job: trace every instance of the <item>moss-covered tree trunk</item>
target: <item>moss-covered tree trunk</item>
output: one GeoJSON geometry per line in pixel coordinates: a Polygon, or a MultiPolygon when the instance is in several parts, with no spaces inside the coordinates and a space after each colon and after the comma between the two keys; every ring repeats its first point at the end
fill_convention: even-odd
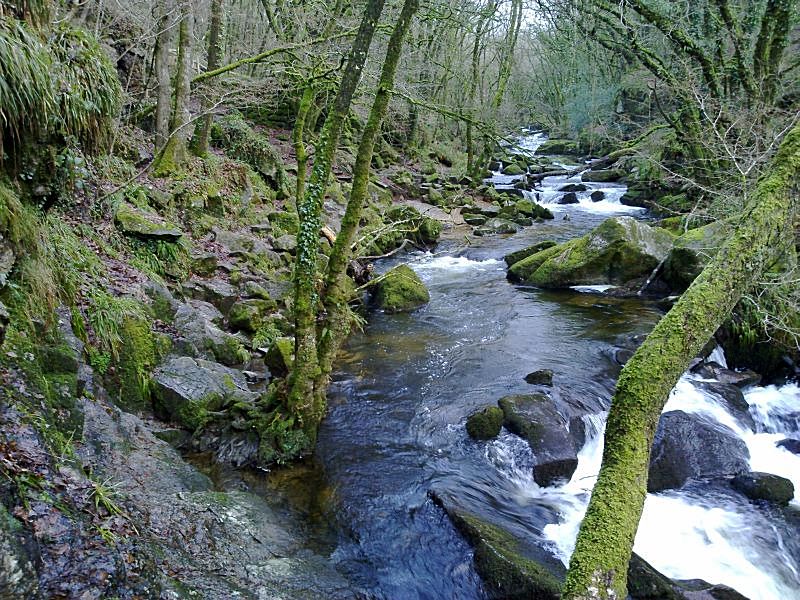
{"type": "MultiPolygon", "coordinates": [[[[212,71],[220,67],[222,49],[221,44],[221,34],[223,10],[223,0],[211,0],[210,17],[206,71],[212,71]]],[[[209,145],[209,138],[213,117],[210,111],[211,105],[209,98],[204,97],[202,101],[202,110],[203,114],[196,124],[193,143],[193,152],[199,156],[207,156],[209,145]]]]}
{"type": "Polygon", "coordinates": [[[325,122],[317,145],[314,164],[304,197],[298,201],[299,228],[294,273],[295,361],[289,383],[288,408],[291,414],[299,420],[311,442],[315,441],[317,425],[322,416],[314,407],[313,382],[319,374],[316,343],[316,321],[319,298],[317,287],[318,270],[317,265],[322,205],[341,131],[350,109],[351,102],[360,78],[373,36],[384,5],[384,0],[368,0],[359,29],[351,47],[336,97],[325,122]]]}
{"type": "Polygon", "coordinates": [[[602,467],[571,559],[562,596],[563,600],[625,598],[628,563],[645,500],[651,447],[661,412],[670,392],[691,361],[731,312],[743,293],[755,284],[762,273],[792,247],[793,190],[800,174],[800,125],[796,125],[783,141],[767,175],[762,179],[730,238],[675,305],[659,323],[623,369],[617,384],[607,423],[602,467]]]}
{"type": "Polygon", "coordinates": [[[378,139],[391,96],[404,39],[414,15],[418,8],[418,0],[405,0],[400,15],[390,38],[374,101],[360,140],[353,172],[352,188],[340,229],[328,260],[323,289],[323,297],[325,318],[318,332],[318,356],[320,371],[314,385],[316,412],[320,415],[324,413],[326,388],[334,359],[342,341],[350,331],[348,303],[351,299],[348,292],[346,268],[352,256],[352,249],[368,194],[370,170],[375,144],[378,139]]]}
{"type": "Polygon", "coordinates": [[[469,117],[466,124],[465,141],[467,148],[467,173],[472,174],[475,170],[475,146],[473,136],[473,123],[475,119],[475,103],[479,77],[480,60],[484,30],[496,11],[496,3],[491,0],[480,16],[476,29],[471,55],[471,67],[467,98],[469,117]]]}
{"type": "Polygon", "coordinates": [[[169,138],[169,129],[171,109],[172,87],[170,72],[170,48],[174,37],[172,15],[174,6],[171,0],[164,0],[159,3],[158,30],[154,52],[154,68],[156,81],[155,134],[155,150],[157,154],[164,148],[169,138]]]}
{"type": "Polygon", "coordinates": [[[157,176],[167,175],[174,172],[187,158],[188,125],[191,119],[189,108],[192,63],[191,52],[194,18],[190,1],[186,0],[180,3],[180,19],[178,41],[178,50],[171,117],[169,129],[169,137],[156,161],[154,172],[157,176]]]}
{"type": "Polygon", "coordinates": [[[295,151],[297,170],[295,197],[296,205],[305,196],[305,186],[307,174],[308,154],[305,143],[305,131],[306,123],[312,103],[314,92],[313,84],[309,81],[303,89],[296,116],[293,132],[293,146],[295,151]]]}

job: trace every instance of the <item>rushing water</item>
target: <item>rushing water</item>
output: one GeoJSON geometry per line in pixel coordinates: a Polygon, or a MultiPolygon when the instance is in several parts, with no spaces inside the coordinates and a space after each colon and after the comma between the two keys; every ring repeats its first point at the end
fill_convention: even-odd
{"type": "MultiPolygon", "coordinates": [[[[429,496],[431,489],[457,499],[459,506],[496,523],[536,545],[555,560],[568,558],[600,464],[604,420],[617,371],[614,350],[650,329],[660,314],[649,302],[608,298],[597,288],[556,292],[517,287],[507,283],[502,255],[544,239],[566,240],[591,229],[613,212],[630,213],[608,194],[604,202],[559,207],[555,220],[531,227],[513,236],[475,239],[466,247],[453,240],[441,244],[436,253],[405,256],[432,292],[429,305],[411,314],[373,314],[364,332],[353,337],[347,346],[330,393],[330,410],[320,432],[318,451],[332,495],[340,536],[334,559],[371,597],[391,599],[484,598],[485,593],[472,565],[470,549],[429,496]],[[556,372],[552,395],[563,414],[581,416],[588,434],[573,478],[559,487],[539,488],[531,476],[532,454],[526,443],[506,432],[492,442],[477,443],[467,437],[463,423],[471,412],[508,394],[533,390],[523,379],[527,373],[545,367],[556,372]]],[[[774,600],[800,597],[798,530],[783,510],[754,505],[730,490],[691,485],[682,490],[648,495],[635,550],[662,572],[678,579],[698,578],[729,585],[755,600],[774,600]]],[[[790,477],[800,491],[800,458],[776,447],[774,442],[800,430],[791,414],[800,404],[798,386],[750,389],[746,394],[758,431],[744,429],[713,395],[700,390],[685,376],[674,391],[666,409],[701,412],[731,427],[748,444],[752,468],[790,477]]],[[[542,183],[544,201],[554,201],[567,178],[549,178],[542,183]]],[[[528,150],[534,151],[541,139],[527,139],[528,150]]]]}

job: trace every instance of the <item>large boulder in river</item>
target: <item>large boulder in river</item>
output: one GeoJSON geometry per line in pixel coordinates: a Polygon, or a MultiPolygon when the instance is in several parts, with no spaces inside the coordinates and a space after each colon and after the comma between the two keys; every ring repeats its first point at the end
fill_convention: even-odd
{"type": "Polygon", "coordinates": [[[466,424],[467,433],[474,439],[479,440],[486,440],[495,438],[500,432],[503,424],[504,414],[502,410],[496,406],[488,406],[471,414],[468,418],[466,424]]]}
{"type": "Polygon", "coordinates": [[[547,395],[538,393],[526,395],[509,395],[497,401],[504,414],[504,423],[507,428],[527,441],[534,454],[533,478],[541,486],[548,486],[559,480],[569,480],[577,467],[577,456],[565,419],[557,410],[552,399],[547,395]]]}
{"type": "Polygon", "coordinates": [[[759,472],[751,472],[734,477],[731,483],[732,487],[752,500],[762,500],[782,505],[788,504],[794,498],[794,484],[789,480],[774,474],[759,472]]]}
{"type": "Polygon", "coordinates": [[[172,358],[153,372],[152,381],[155,408],[161,416],[176,421],[188,429],[195,430],[203,426],[210,420],[212,412],[216,412],[233,402],[253,403],[258,398],[258,394],[250,391],[243,375],[239,372],[214,362],[182,356],[172,358]]]}
{"type": "Polygon", "coordinates": [[[687,231],[675,240],[664,263],[661,277],[673,290],[682,292],[688,287],[721,246],[730,230],[730,224],[725,221],[717,221],[707,225],[687,231]]]}
{"type": "Polygon", "coordinates": [[[729,428],[717,422],[697,414],[689,414],[682,411],[671,411],[661,415],[655,437],[651,454],[648,487],[649,492],[681,488],[690,478],[711,478],[737,475],[749,471],[749,452],[744,442],[729,428]]]}
{"type": "Polygon", "coordinates": [[[587,235],[544,250],[518,262],[509,269],[509,279],[547,288],[562,288],[577,285],[619,285],[650,274],[653,270],[666,256],[672,244],[671,233],[658,228],[653,228],[630,217],[611,217],[587,235]]]}
{"type": "Polygon", "coordinates": [[[509,267],[526,258],[541,251],[552,247],[556,245],[555,241],[547,240],[508,254],[504,256],[504,260],[509,267]]]}
{"type": "Polygon", "coordinates": [[[418,275],[407,264],[402,264],[389,271],[375,284],[373,300],[378,308],[391,313],[412,311],[424,305],[430,301],[430,294],[418,275]]]}
{"type": "Polygon", "coordinates": [[[501,218],[491,218],[481,226],[474,230],[474,234],[477,236],[484,236],[498,234],[510,234],[515,233],[521,230],[522,226],[509,220],[501,218]]]}

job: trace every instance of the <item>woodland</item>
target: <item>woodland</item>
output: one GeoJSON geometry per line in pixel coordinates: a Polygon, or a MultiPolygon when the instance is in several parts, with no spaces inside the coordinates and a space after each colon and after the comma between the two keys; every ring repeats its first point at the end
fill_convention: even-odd
{"type": "MultiPolygon", "coordinates": [[[[375,587],[339,565],[326,545],[307,532],[321,519],[347,536],[323,462],[325,420],[336,403],[349,341],[388,315],[414,315],[440,293],[399,259],[524,234],[533,242],[505,247],[509,280],[525,289],[563,290],[582,285],[613,284],[620,299],[651,302],[661,313],[623,363],[608,398],[602,464],[570,560],[553,571],[511,533],[463,511],[434,489],[425,501],[448,515],[477,583],[448,592],[455,598],[720,598],[725,582],[692,595],[631,553],[646,500],[660,416],[679,379],[720,344],[732,374],[755,373],[763,384],[792,385],[800,372],[800,216],[800,5],[790,0],[360,0],[0,0],[0,598],[437,598],[437,593],[375,587]],[[623,209],[636,209],[637,220],[612,217],[563,238],[535,232],[581,218],[560,212],[593,182],[612,182],[593,202],[619,186],[623,209]],[[232,491],[220,483],[223,472],[250,482],[232,491]],[[551,205],[544,190],[567,182],[551,205]],[[523,146],[540,134],[533,152],[523,146]]],[[[520,425],[504,400],[477,413],[467,405],[455,420],[467,444],[490,444],[502,426],[523,438],[555,417],[566,432],[563,408],[520,425]]],[[[792,487],[780,518],[797,532],[798,510],[792,487]]],[[[403,320],[391,341],[402,353],[403,320]]],[[[529,442],[536,459],[554,451],[529,442]]]]}

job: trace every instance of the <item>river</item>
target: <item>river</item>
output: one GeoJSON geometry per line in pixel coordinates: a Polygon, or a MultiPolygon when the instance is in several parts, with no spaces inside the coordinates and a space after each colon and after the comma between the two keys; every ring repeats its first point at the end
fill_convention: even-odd
{"type": "MultiPolygon", "coordinates": [[[[540,547],[553,560],[567,560],[600,463],[603,423],[618,371],[615,352],[648,331],[662,314],[652,302],[571,291],[555,292],[514,286],[506,281],[503,255],[545,239],[560,241],[585,233],[613,213],[644,214],[619,204],[624,186],[592,183],[576,205],[556,206],[557,188],[580,176],[545,179],[539,198],[554,210],[556,218],[509,237],[464,238],[463,232],[445,239],[433,253],[419,253],[394,259],[409,262],[430,288],[431,302],[412,314],[372,314],[363,333],[352,336],[343,353],[329,393],[329,412],[319,434],[318,453],[330,491],[337,537],[333,560],[369,597],[392,599],[469,599],[486,597],[468,546],[428,494],[432,489],[458,499],[459,506],[490,520],[540,547]],[[523,376],[543,367],[555,371],[553,396],[564,415],[579,415],[587,425],[587,436],[573,480],[556,487],[540,488],[531,478],[531,452],[526,443],[506,432],[492,442],[475,442],[466,435],[464,424],[469,413],[508,394],[532,391],[523,376]],[[593,204],[587,196],[593,189],[604,189],[607,199],[593,204]]],[[[678,579],[700,579],[730,585],[753,600],[800,599],[800,550],[797,520],[800,496],[785,510],[754,504],[726,488],[692,484],[685,489],[648,495],[635,550],[665,574],[678,579]]],[[[800,493],[800,458],[774,445],[788,434],[798,437],[798,421],[787,417],[800,406],[800,390],[793,383],[780,388],[752,388],[745,393],[756,422],[756,432],[742,428],[712,395],[692,386],[687,374],[675,389],[666,409],[700,412],[734,427],[751,452],[751,468],[790,477],[800,493]]],[[[543,137],[522,138],[531,151],[543,137]]],[[[498,185],[511,183],[507,178],[496,177],[498,185]]]]}

